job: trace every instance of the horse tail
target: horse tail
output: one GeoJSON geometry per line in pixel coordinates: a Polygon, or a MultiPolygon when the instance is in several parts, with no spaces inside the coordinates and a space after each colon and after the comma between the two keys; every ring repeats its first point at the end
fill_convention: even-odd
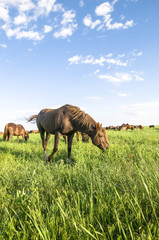
{"type": "Polygon", "coordinates": [[[28,119],[26,120],[29,122],[33,122],[33,119],[35,122],[35,118],[36,119],[38,115],[33,115],[28,119]]]}
{"type": "Polygon", "coordinates": [[[8,132],[8,124],[7,124],[4,129],[3,139],[5,142],[8,132]]]}

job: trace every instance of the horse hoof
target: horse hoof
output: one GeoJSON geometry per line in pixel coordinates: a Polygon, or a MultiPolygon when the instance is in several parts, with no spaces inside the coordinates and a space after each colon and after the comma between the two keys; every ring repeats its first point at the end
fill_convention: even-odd
{"type": "Polygon", "coordinates": [[[48,160],[48,159],[46,151],[44,151],[44,159],[46,163],[48,160]]]}
{"type": "Polygon", "coordinates": [[[72,162],[68,157],[67,160],[68,164],[71,164],[72,162]]]}

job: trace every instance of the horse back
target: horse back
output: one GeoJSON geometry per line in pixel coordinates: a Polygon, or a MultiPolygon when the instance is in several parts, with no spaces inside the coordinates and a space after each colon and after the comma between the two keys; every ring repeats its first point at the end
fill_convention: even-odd
{"type": "Polygon", "coordinates": [[[49,133],[54,134],[55,134],[56,131],[58,131],[62,134],[66,134],[71,131],[73,130],[72,125],[69,119],[69,116],[66,110],[64,105],[63,107],[56,109],[44,109],[39,112],[37,119],[37,126],[39,130],[39,131],[43,130],[49,133]]]}
{"type": "Polygon", "coordinates": [[[6,125],[9,132],[11,132],[12,130],[13,134],[16,130],[16,124],[12,123],[9,123],[6,125]]]}
{"type": "Polygon", "coordinates": [[[20,136],[18,135],[24,134],[25,131],[24,127],[20,124],[17,125],[13,123],[8,123],[7,126],[9,133],[15,135],[16,136],[20,136]]]}
{"type": "Polygon", "coordinates": [[[24,127],[20,124],[19,124],[17,125],[16,126],[16,133],[17,135],[21,135],[25,133],[25,131],[24,127]]]}

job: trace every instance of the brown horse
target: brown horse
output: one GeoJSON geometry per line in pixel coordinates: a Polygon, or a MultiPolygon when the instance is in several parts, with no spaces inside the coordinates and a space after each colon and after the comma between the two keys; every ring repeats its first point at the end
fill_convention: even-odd
{"type": "Polygon", "coordinates": [[[19,144],[19,136],[22,135],[23,139],[23,141],[27,141],[29,137],[28,131],[25,131],[25,130],[23,126],[19,124],[17,125],[13,123],[10,123],[6,124],[6,125],[4,129],[3,140],[5,141],[7,137],[8,142],[9,140],[10,142],[13,136],[17,136],[17,141],[19,144]]]}
{"type": "Polygon", "coordinates": [[[35,119],[36,119],[37,126],[39,130],[41,135],[42,143],[44,150],[45,160],[47,161],[51,161],[51,159],[55,153],[58,149],[58,145],[61,135],[67,135],[68,137],[68,161],[70,161],[71,149],[74,133],[78,131],[86,133],[91,137],[92,141],[93,144],[99,148],[104,151],[104,149],[109,147],[108,139],[107,136],[106,132],[104,128],[102,128],[101,124],[95,122],[95,120],[83,111],[78,107],[70,105],[65,105],[57,109],[44,109],[40,111],[38,115],[34,115],[29,118],[28,120],[29,122],[35,119]],[[48,141],[50,137],[50,133],[55,135],[55,139],[53,151],[49,157],[47,158],[46,150],[48,141]],[[44,135],[46,131],[46,137],[44,140],[44,135]]]}

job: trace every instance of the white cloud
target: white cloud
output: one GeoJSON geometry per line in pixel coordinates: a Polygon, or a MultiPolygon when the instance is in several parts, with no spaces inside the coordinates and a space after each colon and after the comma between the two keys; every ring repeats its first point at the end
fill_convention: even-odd
{"type": "Polygon", "coordinates": [[[6,22],[10,20],[8,8],[2,5],[1,7],[0,5],[0,19],[1,19],[6,22]]]}
{"type": "Polygon", "coordinates": [[[48,33],[52,31],[52,26],[46,25],[44,27],[44,33],[48,33]]]}
{"type": "Polygon", "coordinates": [[[84,25],[91,28],[92,29],[93,29],[102,22],[99,20],[97,20],[93,22],[90,14],[88,14],[88,15],[84,17],[83,21],[84,25]]]}
{"type": "Polygon", "coordinates": [[[14,23],[15,25],[26,24],[27,22],[27,18],[25,14],[21,14],[23,15],[20,15],[14,18],[14,23]]]}
{"type": "MultiPolygon", "coordinates": [[[[81,63],[86,64],[86,63],[88,64],[89,63],[90,64],[104,66],[106,64],[110,67],[114,65],[115,66],[117,66],[122,67],[120,66],[126,67],[128,63],[127,59],[125,62],[120,60],[121,59],[116,58],[112,58],[112,54],[107,54],[109,55],[98,57],[100,58],[95,58],[91,55],[89,55],[85,57],[84,57],[80,55],[80,57],[76,63],[77,64],[81,63]]],[[[78,55],[75,55],[75,59],[76,59],[78,55]]],[[[72,64],[75,62],[70,63],[72,64]]]]}
{"type": "Polygon", "coordinates": [[[68,59],[68,61],[70,65],[74,64],[78,64],[82,58],[81,56],[76,55],[68,59]]]}
{"type": "Polygon", "coordinates": [[[111,18],[107,21],[106,25],[108,30],[118,29],[116,30],[121,29],[126,29],[133,26],[134,24],[133,20],[129,21],[125,21],[127,22],[124,24],[119,22],[111,23],[112,22],[112,18],[111,18]]]}
{"type": "Polygon", "coordinates": [[[36,0],[36,5],[34,0],[0,0],[0,19],[4,22],[1,27],[5,32],[8,38],[14,37],[17,39],[21,38],[25,38],[36,41],[39,41],[43,39],[46,33],[52,31],[52,26],[48,25],[48,21],[49,14],[54,14],[54,21],[56,21],[56,26],[54,23],[54,28],[55,30],[53,36],[58,39],[59,37],[64,38],[71,36],[76,29],[77,29],[77,25],[75,21],[76,14],[74,10],[65,10],[62,4],[58,3],[56,5],[56,0],[36,0]],[[60,14],[63,14],[61,22],[58,22],[60,18],[60,14]],[[40,17],[43,17],[43,21],[39,21],[40,17]],[[14,9],[14,15],[12,13],[14,9]],[[43,28],[42,23],[44,26],[43,28]]]}
{"type": "Polygon", "coordinates": [[[131,75],[127,73],[115,73],[115,74],[120,80],[120,82],[130,82],[132,79],[131,75]]]}
{"type": "Polygon", "coordinates": [[[98,69],[94,72],[94,76],[95,75],[101,71],[98,69]]]}
{"type": "Polygon", "coordinates": [[[88,14],[88,15],[84,17],[83,21],[84,25],[90,27],[92,23],[92,19],[90,14],[88,14]]]}
{"type": "Polygon", "coordinates": [[[134,26],[134,21],[133,20],[129,20],[128,22],[127,20],[123,27],[123,29],[126,29],[130,27],[134,26]]]}
{"type": "Polygon", "coordinates": [[[81,63],[89,64],[93,63],[94,59],[91,55],[87,55],[89,56],[86,56],[86,58],[81,59],[81,63]]]}
{"type": "Polygon", "coordinates": [[[67,38],[68,36],[72,36],[73,33],[77,27],[77,24],[73,24],[71,25],[67,26],[69,27],[63,27],[58,31],[55,32],[54,35],[55,38],[67,38]]]}
{"type": "Polygon", "coordinates": [[[144,81],[144,78],[141,77],[137,75],[135,75],[136,81],[144,81]]]}
{"type": "Polygon", "coordinates": [[[34,9],[35,7],[34,3],[30,0],[25,0],[21,1],[19,0],[19,10],[20,12],[24,12],[34,9]]]}
{"type": "Polygon", "coordinates": [[[135,57],[142,56],[143,54],[143,52],[141,51],[137,51],[139,50],[135,49],[130,53],[135,57]]]}
{"type": "Polygon", "coordinates": [[[12,37],[17,35],[20,30],[19,28],[11,29],[9,25],[7,24],[5,24],[0,28],[4,29],[8,38],[12,37]]]}
{"type": "Polygon", "coordinates": [[[112,18],[111,18],[107,21],[106,26],[108,30],[114,29],[118,29],[123,28],[123,23],[120,23],[116,22],[112,24],[111,21],[112,23],[112,18]]]}
{"type": "Polygon", "coordinates": [[[108,82],[119,83],[120,81],[120,79],[116,77],[106,74],[104,75],[99,75],[98,78],[106,80],[110,81],[108,82]]]}
{"type": "Polygon", "coordinates": [[[0,47],[5,48],[7,48],[7,45],[3,43],[0,43],[0,47]]]}
{"type": "MultiPolygon", "coordinates": [[[[118,1],[119,0],[115,0],[111,3],[110,4],[107,0],[106,2],[101,4],[95,8],[95,13],[97,17],[101,17],[102,19],[103,20],[98,19],[93,22],[90,14],[86,15],[83,20],[84,25],[93,29],[98,25],[98,26],[97,30],[99,31],[104,28],[109,29],[107,30],[122,29],[127,29],[135,25],[133,20],[127,20],[125,23],[121,22],[113,22],[113,18],[111,16],[112,12],[114,12],[114,6],[118,1]]],[[[120,19],[123,20],[126,18],[122,15],[120,15],[120,19]]]]}
{"type": "Polygon", "coordinates": [[[54,4],[53,6],[53,10],[52,8],[53,12],[64,12],[65,11],[62,5],[63,4],[56,3],[58,4],[54,4]]]}
{"type": "Polygon", "coordinates": [[[123,82],[128,82],[132,81],[132,78],[130,74],[126,73],[115,73],[115,76],[109,75],[107,74],[103,75],[99,75],[98,78],[108,80],[110,82],[111,82],[115,84],[119,84],[123,82]]]}
{"type": "Polygon", "coordinates": [[[84,6],[84,2],[85,1],[81,0],[79,2],[80,7],[83,7],[84,6]]]}
{"type": "Polygon", "coordinates": [[[105,16],[109,13],[113,11],[113,6],[108,2],[106,2],[96,7],[95,12],[97,16],[105,16]]]}
{"type": "Polygon", "coordinates": [[[63,25],[67,25],[68,23],[72,23],[74,18],[75,18],[76,15],[74,11],[72,10],[64,12],[64,15],[63,13],[61,24],[63,25]]]}
{"type": "Polygon", "coordinates": [[[9,25],[6,24],[2,26],[2,29],[4,29],[8,38],[15,36],[17,38],[15,39],[20,39],[25,38],[30,40],[39,41],[43,39],[44,37],[45,36],[41,34],[37,31],[33,31],[33,30],[28,31],[20,30],[22,29],[18,27],[14,29],[11,29],[9,25]]]}
{"type": "Polygon", "coordinates": [[[73,32],[77,29],[77,24],[75,22],[75,15],[76,17],[75,11],[71,10],[69,11],[65,11],[63,14],[61,24],[63,26],[52,35],[56,38],[66,38],[72,36],[73,32]]]}
{"type": "Polygon", "coordinates": [[[55,4],[56,0],[39,0],[38,3],[38,14],[42,14],[47,15],[53,10],[54,2],[55,4]]]}
{"type": "Polygon", "coordinates": [[[16,36],[17,39],[26,38],[27,39],[34,40],[38,41],[43,39],[44,37],[44,36],[39,34],[39,32],[29,31],[23,31],[19,32],[16,36]]]}

